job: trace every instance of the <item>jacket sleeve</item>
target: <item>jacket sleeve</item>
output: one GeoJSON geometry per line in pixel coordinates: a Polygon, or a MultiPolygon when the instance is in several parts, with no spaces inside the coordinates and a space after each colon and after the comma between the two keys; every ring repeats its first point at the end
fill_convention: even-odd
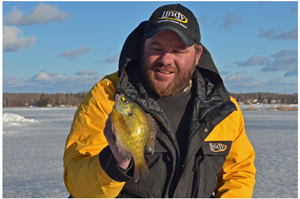
{"type": "Polygon", "coordinates": [[[109,149],[108,144],[103,132],[107,118],[111,111],[114,103],[113,95],[115,94],[114,84],[117,80],[117,76],[116,73],[105,78],[95,85],[87,95],[82,102],[75,113],[71,129],[66,141],[64,156],[64,180],[66,188],[73,197],[99,197],[101,198],[108,197],[112,198],[117,196],[123,187],[125,183],[114,179],[105,172],[109,162],[110,171],[112,170],[122,173],[113,162],[113,158],[109,149]],[[103,166],[99,160],[100,155],[105,164],[103,166]]]}
{"type": "Polygon", "coordinates": [[[236,101],[232,97],[232,101],[236,104],[237,110],[230,115],[228,119],[232,125],[229,131],[233,132],[233,139],[231,148],[229,153],[225,160],[222,170],[221,174],[219,176],[217,188],[216,193],[216,197],[227,198],[251,198],[253,193],[253,189],[255,182],[255,177],[256,169],[254,165],[255,153],[253,148],[246,134],[245,129],[242,113],[236,101]]]}

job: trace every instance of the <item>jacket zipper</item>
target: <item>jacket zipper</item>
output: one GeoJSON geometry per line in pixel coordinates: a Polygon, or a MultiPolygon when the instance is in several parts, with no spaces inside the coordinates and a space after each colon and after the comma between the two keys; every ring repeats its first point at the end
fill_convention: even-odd
{"type": "Polygon", "coordinates": [[[206,157],[202,152],[202,155],[197,155],[195,162],[194,169],[193,167],[194,176],[192,192],[192,196],[193,198],[197,198],[200,186],[201,176],[201,170],[202,170],[201,168],[206,157]]]}

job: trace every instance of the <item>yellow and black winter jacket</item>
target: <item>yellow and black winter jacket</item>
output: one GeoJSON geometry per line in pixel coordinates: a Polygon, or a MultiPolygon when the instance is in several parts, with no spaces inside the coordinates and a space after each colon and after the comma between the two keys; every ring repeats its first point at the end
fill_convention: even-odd
{"type": "Polygon", "coordinates": [[[193,77],[193,87],[196,94],[190,123],[186,129],[189,139],[184,165],[181,164],[178,146],[172,135],[170,124],[155,98],[147,93],[138,74],[138,70],[140,42],[146,22],[142,22],[129,36],[122,49],[119,66],[119,72],[106,76],[92,88],[76,111],[69,135],[66,142],[64,157],[64,180],[67,189],[73,197],[111,197],[179,197],[183,198],[198,197],[211,197],[214,191],[216,197],[239,198],[252,196],[256,170],[254,164],[255,153],[246,135],[242,113],[235,100],[231,98],[226,90],[209,53],[205,47],[193,77]],[[111,151],[103,133],[106,119],[111,112],[114,104],[114,96],[115,92],[122,93],[140,106],[147,112],[153,115],[157,123],[157,134],[155,142],[155,151],[153,155],[145,151],[145,157],[149,171],[149,176],[140,178],[138,182],[134,181],[132,170],[133,166],[126,170],[119,168],[115,163],[111,155],[111,151]]]}

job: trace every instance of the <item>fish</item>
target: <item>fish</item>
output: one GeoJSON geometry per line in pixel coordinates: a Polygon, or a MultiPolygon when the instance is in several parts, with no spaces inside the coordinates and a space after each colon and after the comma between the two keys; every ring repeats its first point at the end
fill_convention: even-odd
{"type": "Polygon", "coordinates": [[[116,145],[118,149],[124,160],[124,161],[129,160],[132,156],[134,163],[134,178],[136,183],[139,179],[141,174],[146,178],[149,174],[149,170],[146,163],[144,155],[146,149],[150,153],[154,154],[156,134],[156,125],[155,121],[151,115],[145,112],[142,108],[132,101],[126,98],[125,98],[124,94],[119,94],[115,93],[115,103],[113,107],[111,115],[112,129],[114,135],[116,140],[116,145]]]}

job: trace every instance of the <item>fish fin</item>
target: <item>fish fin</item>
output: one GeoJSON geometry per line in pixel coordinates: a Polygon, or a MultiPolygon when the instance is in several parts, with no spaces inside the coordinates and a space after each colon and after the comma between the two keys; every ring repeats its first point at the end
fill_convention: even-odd
{"type": "Polygon", "coordinates": [[[146,146],[146,150],[151,153],[154,154],[155,146],[156,130],[156,125],[155,121],[151,115],[149,114],[147,114],[147,119],[150,131],[150,137],[149,141],[146,146]]]}
{"type": "Polygon", "coordinates": [[[131,158],[131,154],[125,150],[121,148],[119,144],[117,143],[119,142],[115,142],[119,152],[122,156],[124,161],[129,160],[131,158]]]}
{"type": "Polygon", "coordinates": [[[114,125],[111,125],[112,133],[113,140],[116,140],[115,132],[113,126],[114,125]]]}
{"type": "Polygon", "coordinates": [[[137,164],[135,164],[134,175],[135,181],[136,183],[139,179],[140,178],[140,174],[141,174],[145,177],[147,177],[149,174],[149,170],[146,163],[144,159],[143,160],[141,163],[137,164]]]}

